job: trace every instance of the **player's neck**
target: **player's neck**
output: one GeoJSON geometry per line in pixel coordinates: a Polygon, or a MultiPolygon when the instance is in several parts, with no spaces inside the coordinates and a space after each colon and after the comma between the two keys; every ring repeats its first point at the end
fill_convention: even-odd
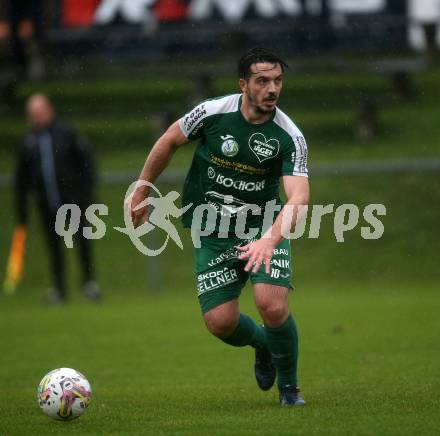
{"type": "Polygon", "coordinates": [[[240,110],[242,114],[246,121],[252,124],[261,124],[267,121],[274,115],[270,112],[266,113],[259,112],[257,108],[250,103],[248,98],[245,93],[243,95],[240,110]]]}

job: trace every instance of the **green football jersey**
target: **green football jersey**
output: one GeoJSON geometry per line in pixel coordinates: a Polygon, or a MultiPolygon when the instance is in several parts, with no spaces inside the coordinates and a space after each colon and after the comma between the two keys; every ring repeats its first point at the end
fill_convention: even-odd
{"type": "Polygon", "coordinates": [[[213,208],[217,215],[215,230],[218,231],[221,215],[228,215],[231,219],[231,227],[240,210],[246,209],[249,219],[248,224],[254,226],[261,224],[265,205],[271,200],[281,204],[279,193],[280,176],[290,175],[307,177],[307,147],[303,135],[291,119],[277,107],[268,121],[260,124],[253,124],[246,121],[240,109],[243,94],[235,94],[202,102],[179,120],[180,129],[189,140],[200,139],[194,155],[191,167],[185,181],[182,200],[183,206],[193,203],[183,216],[184,227],[191,227],[195,207],[203,204],[213,208]],[[257,205],[263,213],[254,215],[249,212],[249,205],[257,205]]]}

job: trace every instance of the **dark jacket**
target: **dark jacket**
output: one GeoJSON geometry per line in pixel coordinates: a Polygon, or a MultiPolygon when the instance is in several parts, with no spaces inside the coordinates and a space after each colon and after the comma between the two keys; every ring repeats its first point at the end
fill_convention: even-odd
{"type": "Polygon", "coordinates": [[[28,215],[28,197],[31,190],[36,190],[38,203],[41,212],[47,214],[54,215],[61,205],[67,203],[76,203],[82,208],[88,206],[93,200],[93,193],[96,181],[96,174],[94,162],[88,145],[84,139],[80,137],[76,131],[68,125],[56,120],[48,129],[41,131],[33,131],[26,135],[20,148],[17,161],[15,186],[16,190],[16,207],[19,224],[26,224],[28,215]]]}

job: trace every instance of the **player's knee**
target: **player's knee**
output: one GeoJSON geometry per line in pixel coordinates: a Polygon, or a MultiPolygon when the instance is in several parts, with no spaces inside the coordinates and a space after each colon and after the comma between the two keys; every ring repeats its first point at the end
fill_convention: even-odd
{"type": "Polygon", "coordinates": [[[214,335],[220,338],[226,337],[232,334],[238,324],[238,320],[239,314],[229,310],[224,310],[215,308],[210,311],[204,314],[204,319],[207,329],[214,335]]]}
{"type": "Polygon", "coordinates": [[[268,302],[259,306],[259,310],[265,324],[266,325],[271,327],[275,327],[279,326],[284,323],[288,316],[288,308],[286,305],[279,302],[268,302]]]}

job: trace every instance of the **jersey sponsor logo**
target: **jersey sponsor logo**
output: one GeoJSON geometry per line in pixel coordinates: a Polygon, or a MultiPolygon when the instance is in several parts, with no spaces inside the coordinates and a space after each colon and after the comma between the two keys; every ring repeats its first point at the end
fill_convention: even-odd
{"type": "Polygon", "coordinates": [[[198,106],[192,111],[187,115],[185,117],[183,121],[183,123],[184,127],[187,132],[190,132],[195,123],[200,120],[203,116],[207,114],[207,112],[205,108],[205,104],[202,104],[198,106]]]}
{"type": "Polygon", "coordinates": [[[212,267],[213,266],[222,262],[232,259],[236,259],[240,253],[237,249],[236,247],[232,247],[222,253],[217,257],[213,259],[212,259],[208,262],[208,266],[212,267]]]}
{"type": "Polygon", "coordinates": [[[305,139],[303,136],[297,136],[294,138],[295,150],[292,154],[292,161],[294,165],[293,171],[307,174],[307,147],[305,139]]]}
{"type": "Polygon", "coordinates": [[[207,173],[209,179],[215,179],[216,183],[223,186],[227,188],[233,188],[240,191],[252,192],[257,191],[262,191],[265,187],[265,180],[258,181],[254,182],[249,182],[242,180],[235,180],[229,177],[227,177],[220,173],[216,175],[215,170],[211,167],[209,167],[207,173]]]}
{"type": "Polygon", "coordinates": [[[228,157],[233,157],[237,155],[239,150],[239,146],[237,142],[232,135],[224,135],[226,136],[221,136],[221,138],[224,142],[222,143],[221,148],[223,154],[228,157]]]}
{"type": "Polygon", "coordinates": [[[275,248],[273,252],[273,255],[284,255],[288,256],[288,254],[289,254],[287,249],[279,248],[280,249],[276,248],[275,248]]]}
{"type": "Polygon", "coordinates": [[[228,267],[224,267],[223,269],[200,274],[197,277],[198,284],[197,285],[198,297],[202,294],[222,287],[235,282],[239,280],[237,270],[234,268],[229,269],[228,267]]]}
{"type": "Polygon", "coordinates": [[[230,161],[214,155],[211,155],[211,162],[223,168],[231,169],[242,172],[248,174],[257,174],[261,175],[266,174],[270,172],[270,168],[257,168],[253,166],[239,162],[234,161],[230,161]]]}
{"type": "Polygon", "coordinates": [[[205,199],[207,203],[214,207],[215,210],[222,215],[228,215],[230,216],[235,215],[248,206],[247,203],[231,195],[224,195],[219,193],[215,191],[208,191],[205,195],[205,199]]]}
{"type": "Polygon", "coordinates": [[[215,174],[215,170],[211,167],[208,167],[208,171],[207,172],[208,178],[212,179],[215,178],[216,172],[215,174]]]}
{"type": "Polygon", "coordinates": [[[202,128],[204,123],[202,122],[201,122],[193,129],[192,134],[195,135],[196,135],[198,131],[202,128]]]}
{"type": "Polygon", "coordinates": [[[255,155],[260,163],[268,159],[273,158],[277,156],[279,152],[280,145],[278,140],[273,138],[267,140],[264,134],[260,133],[254,133],[249,139],[249,146],[252,151],[255,155]]]}
{"type": "Polygon", "coordinates": [[[278,267],[287,269],[290,268],[290,260],[284,259],[272,259],[270,264],[278,267]]]}
{"type": "MultiPolygon", "coordinates": [[[[212,267],[220,263],[233,259],[237,259],[238,257],[241,253],[237,248],[236,246],[232,246],[215,258],[211,259],[208,263],[208,267],[212,267]]],[[[248,239],[244,239],[242,242],[242,245],[245,245],[249,243],[253,242],[258,238],[252,238],[248,239]]]]}
{"type": "Polygon", "coordinates": [[[302,154],[304,154],[304,151],[307,147],[305,139],[303,136],[296,136],[294,139],[295,146],[299,148],[302,154]]]}
{"type": "Polygon", "coordinates": [[[227,188],[233,187],[235,189],[241,191],[245,191],[249,192],[260,191],[264,189],[265,185],[265,180],[254,182],[248,182],[241,180],[235,180],[235,181],[231,178],[226,177],[222,174],[218,174],[216,180],[215,178],[215,182],[227,188]]]}

